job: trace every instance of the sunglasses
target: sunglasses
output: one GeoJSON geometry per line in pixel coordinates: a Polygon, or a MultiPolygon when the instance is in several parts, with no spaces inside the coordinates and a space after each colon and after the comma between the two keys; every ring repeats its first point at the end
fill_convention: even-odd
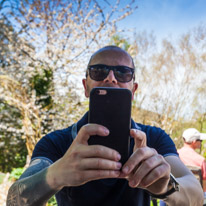
{"type": "Polygon", "coordinates": [[[129,82],[130,82],[134,76],[134,69],[126,66],[110,66],[102,64],[97,64],[95,65],[89,65],[87,69],[88,69],[88,73],[86,73],[86,77],[89,72],[89,74],[90,78],[96,81],[103,81],[108,75],[111,70],[113,71],[115,77],[118,82],[124,82],[122,83],[129,82]]]}

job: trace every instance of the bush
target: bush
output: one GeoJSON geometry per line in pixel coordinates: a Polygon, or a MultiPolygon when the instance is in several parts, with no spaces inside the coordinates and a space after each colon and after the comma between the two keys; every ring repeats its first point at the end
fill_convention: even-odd
{"type": "Polygon", "coordinates": [[[0,99],[0,120],[1,118],[0,125],[0,171],[5,173],[9,172],[9,174],[12,170],[12,168],[23,167],[25,167],[27,154],[28,154],[26,146],[26,140],[21,138],[23,134],[21,130],[22,129],[21,114],[19,110],[7,104],[0,99]]]}
{"type": "Polygon", "coordinates": [[[22,174],[25,170],[25,168],[14,168],[14,170],[13,168],[9,178],[10,180],[15,181],[19,179],[22,174]]]}

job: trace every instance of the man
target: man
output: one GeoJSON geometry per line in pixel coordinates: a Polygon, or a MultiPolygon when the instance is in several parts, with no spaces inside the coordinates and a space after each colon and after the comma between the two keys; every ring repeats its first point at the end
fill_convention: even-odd
{"type": "Polygon", "coordinates": [[[203,185],[203,189],[205,193],[206,191],[206,162],[204,157],[199,154],[194,150],[199,149],[201,149],[201,142],[206,139],[206,134],[202,133],[200,133],[197,129],[193,128],[189,128],[184,131],[182,136],[184,141],[184,146],[180,149],[178,151],[180,158],[183,162],[186,165],[191,166],[195,166],[201,168],[202,173],[203,185]]]}
{"type": "MultiPolygon", "coordinates": [[[[18,181],[13,184],[9,191],[7,199],[7,205],[44,205],[52,195],[56,194],[58,205],[64,206],[65,205],[80,206],[84,205],[105,206],[150,206],[150,195],[164,199],[168,205],[193,206],[202,206],[203,200],[203,192],[199,183],[193,175],[184,165],[179,158],[174,144],[168,135],[162,130],[158,128],[138,124],[131,120],[131,128],[130,132],[131,138],[131,155],[127,162],[123,165],[118,161],[122,158],[117,151],[100,145],[88,145],[88,139],[93,135],[107,136],[109,133],[108,129],[100,125],[94,124],[88,124],[88,114],[86,113],[77,123],[66,129],[53,132],[42,138],[36,146],[32,156],[30,165],[18,181]],[[171,173],[177,178],[178,184],[170,174],[171,173]]],[[[138,85],[134,81],[134,64],[132,58],[127,52],[116,46],[107,46],[94,53],[90,59],[86,73],[86,79],[82,79],[86,97],[89,97],[91,89],[95,87],[107,87],[126,88],[131,90],[133,97],[138,85]]]]}

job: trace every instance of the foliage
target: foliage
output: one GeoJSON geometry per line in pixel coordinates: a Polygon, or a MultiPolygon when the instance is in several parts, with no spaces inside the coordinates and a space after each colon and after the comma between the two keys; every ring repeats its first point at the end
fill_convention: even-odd
{"type": "MultiPolygon", "coordinates": [[[[138,111],[143,110],[151,111],[150,114],[155,113],[155,118],[144,115],[139,118],[141,122],[160,127],[167,131],[172,136],[177,132],[175,130],[181,122],[191,121],[191,123],[204,116],[206,100],[206,69],[205,71],[206,61],[205,57],[206,53],[205,45],[206,39],[206,29],[205,25],[200,25],[199,27],[195,28],[190,32],[184,34],[176,41],[165,39],[162,40],[162,46],[157,47],[154,35],[145,32],[136,34],[135,41],[131,43],[136,49],[136,55],[133,56],[136,67],[136,78],[139,85],[138,92],[136,95],[134,103],[138,111]]],[[[182,131],[185,128],[180,128],[179,135],[182,131]]]]}
{"type": "Polygon", "coordinates": [[[10,180],[14,181],[18,180],[23,173],[25,169],[26,168],[15,168],[11,171],[10,176],[10,180]]]}
{"type": "Polygon", "coordinates": [[[157,204],[157,206],[161,205],[160,204],[160,200],[159,199],[155,200],[157,201],[157,203],[153,204],[153,203],[152,199],[150,202],[150,206],[156,206],[154,205],[157,204]]]}
{"type": "Polygon", "coordinates": [[[125,38],[121,36],[116,34],[117,35],[113,35],[111,39],[111,44],[114,45],[115,45],[122,48],[123,49],[127,51],[131,48],[131,44],[126,40],[128,39],[125,39],[125,38]]]}
{"type": "Polygon", "coordinates": [[[206,100],[206,91],[205,82],[206,75],[205,71],[206,61],[204,57],[206,53],[205,46],[206,34],[206,30],[205,26],[201,25],[197,28],[193,28],[192,32],[181,36],[178,42],[174,42],[164,39],[161,47],[157,48],[155,41],[155,36],[146,32],[135,33],[135,39],[130,40],[118,34],[113,36],[111,42],[116,45],[120,46],[132,54],[136,67],[136,80],[139,85],[136,95],[133,102],[133,110],[132,115],[135,120],[140,123],[152,125],[160,127],[170,134],[178,147],[182,144],[181,135],[184,129],[190,127],[195,127],[201,131],[206,132],[204,125],[205,118],[206,120],[204,103],[206,100]]]}
{"type": "Polygon", "coordinates": [[[47,204],[47,206],[57,206],[57,203],[55,197],[56,196],[52,196],[49,200],[47,204]]]}
{"type": "Polygon", "coordinates": [[[31,88],[36,91],[36,96],[40,98],[36,101],[37,106],[38,105],[42,105],[43,108],[47,107],[48,110],[52,105],[53,104],[51,95],[49,93],[50,89],[53,88],[53,74],[51,70],[47,70],[43,68],[41,74],[37,72],[31,79],[31,88]]]}
{"type": "MultiPolygon", "coordinates": [[[[77,120],[88,108],[88,103],[82,96],[82,89],[78,83],[83,76],[89,57],[97,49],[109,43],[115,44],[125,49],[133,56],[136,67],[136,80],[140,86],[134,100],[133,118],[142,123],[161,127],[169,133],[179,148],[181,144],[181,135],[184,128],[195,127],[201,131],[206,133],[206,80],[205,70],[206,56],[206,32],[205,25],[201,25],[179,38],[177,42],[166,39],[162,41],[161,47],[157,47],[155,37],[152,33],[142,32],[136,33],[133,39],[120,35],[116,23],[134,12],[136,8],[135,1],[128,2],[129,6],[122,6],[125,1],[117,1],[113,4],[108,1],[102,1],[101,5],[95,0],[68,1],[60,0],[47,0],[43,1],[37,0],[0,0],[0,120],[0,170],[7,172],[16,167],[11,174],[12,178],[18,179],[22,172],[26,161],[26,155],[32,153],[34,146],[41,137],[50,131],[66,127],[77,120]]],[[[47,204],[56,205],[54,197],[47,204]]],[[[203,147],[202,154],[206,157],[206,152],[203,147]]]]}
{"type": "Polygon", "coordinates": [[[11,171],[13,167],[22,167],[25,165],[27,152],[25,141],[22,137],[23,134],[21,128],[22,128],[21,119],[21,115],[18,109],[14,107],[10,106],[4,102],[3,103],[0,99],[0,120],[1,118],[0,128],[0,171],[6,172],[10,172],[11,171]]]}
{"type": "MultiPolygon", "coordinates": [[[[62,0],[42,1],[38,0],[24,1],[11,0],[3,1],[0,1],[1,26],[0,33],[1,44],[0,67],[0,98],[5,104],[18,109],[21,118],[19,118],[21,127],[21,137],[26,143],[29,156],[31,156],[34,146],[42,136],[51,131],[65,127],[74,122],[84,113],[87,108],[87,104],[82,97],[79,84],[80,73],[84,72],[88,59],[92,52],[101,46],[106,44],[110,38],[117,30],[116,23],[131,14],[137,7],[135,1],[128,2],[130,6],[125,5],[119,1],[111,4],[106,0],[101,2],[101,6],[96,0],[66,1],[62,0]]],[[[2,122],[5,134],[9,127],[13,128],[13,134],[8,136],[11,140],[17,135],[15,125],[6,125],[2,122]]]]}
{"type": "Polygon", "coordinates": [[[180,141],[182,130],[189,126],[193,126],[205,132],[206,77],[205,73],[206,59],[206,28],[204,24],[179,37],[176,42],[169,39],[163,39],[161,46],[156,46],[156,39],[153,33],[141,32],[135,33],[133,39],[129,38],[118,31],[116,23],[132,13],[137,8],[134,0],[128,6],[119,1],[111,5],[108,0],[102,1],[101,6],[96,0],[68,1],[61,0],[55,1],[42,1],[38,0],[24,1],[9,0],[0,2],[0,11],[1,15],[0,24],[0,39],[1,43],[0,64],[0,99],[3,105],[9,105],[8,109],[0,110],[2,118],[8,111],[11,120],[12,107],[17,109],[20,115],[15,118],[17,125],[9,121],[5,122],[5,117],[0,125],[2,129],[1,138],[6,137],[11,140],[18,138],[26,142],[27,149],[30,156],[37,141],[48,132],[66,127],[79,119],[88,108],[88,103],[83,97],[82,89],[79,83],[84,73],[89,57],[96,49],[109,43],[115,44],[127,50],[133,57],[136,67],[136,80],[139,85],[138,92],[134,99],[133,119],[146,124],[155,125],[166,130],[176,142],[180,141]],[[12,128],[13,133],[9,132],[8,128],[12,128]]]}

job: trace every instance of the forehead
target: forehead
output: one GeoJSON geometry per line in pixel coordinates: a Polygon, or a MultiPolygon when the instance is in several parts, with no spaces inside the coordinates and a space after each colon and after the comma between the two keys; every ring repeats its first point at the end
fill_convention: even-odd
{"type": "Polygon", "coordinates": [[[104,64],[112,66],[121,65],[127,66],[133,68],[132,60],[130,56],[125,52],[120,50],[103,50],[98,52],[93,55],[90,61],[90,65],[99,64],[104,64]]]}

